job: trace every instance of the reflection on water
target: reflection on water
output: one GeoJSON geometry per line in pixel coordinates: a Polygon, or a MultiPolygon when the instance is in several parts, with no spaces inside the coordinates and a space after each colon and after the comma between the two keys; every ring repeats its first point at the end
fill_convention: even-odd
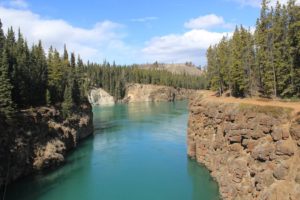
{"type": "Polygon", "coordinates": [[[126,105],[118,105],[111,107],[94,107],[94,114],[95,136],[81,143],[78,149],[69,156],[66,164],[57,170],[24,179],[9,187],[7,199],[39,199],[43,200],[58,199],[75,200],[79,199],[112,200],[204,200],[213,200],[218,199],[218,189],[216,184],[211,178],[207,170],[200,166],[195,162],[187,159],[186,152],[187,102],[179,102],[175,103],[142,103],[126,105]]]}

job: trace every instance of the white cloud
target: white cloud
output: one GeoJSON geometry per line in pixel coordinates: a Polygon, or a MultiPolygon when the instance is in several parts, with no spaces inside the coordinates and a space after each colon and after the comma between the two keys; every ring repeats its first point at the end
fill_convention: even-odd
{"type": "Polygon", "coordinates": [[[177,35],[173,34],[154,38],[148,42],[146,47],[141,51],[144,53],[146,61],[152,62],[156,61],[173,63],[191,61],[197,64],[205,64],[206,61],[205,56],[205,52],[207,48],[211,45],[216,43],[220,41],[222,37],[227,35],[231,35],[231,33],[223,32],[225,33],[211,32],[206,30],[200,29],[194,29],[182,34],[177,35]]]}
{"type": "Polygon", "coordinates": [[[134,18],[129,21],[136,22],[143,22],[141,23],[155,20],[159,19],[157,18],[159,17],[155,17],[151,16],[153,17],[148,17],[138,18],[134,18]]]}
{"type": "Polygon", "coordinates": [[[78,53],[86,60],[101,62],[105,59],[110,61],[114,59],[119,62],[126,62],[127,54],[133,53],[134,49],[126,45],[123,40],[126,35],[124,32],[124,26],[120,24],[108,21],[99,22],[89,29],[81,28],[74,26],[61,19],[44,19],[39,15],[27,10],[22,10],[3,7],[0,7],[0,17],[3,23],[5,31],[9,26],[13,26],[15,30],[21,27],[21,31],[30,43],[35,43],[40,39],[42,40],[45,47],[48,48],[52,45],[60,51],[65,43],[69,50],[78,53]]]}
{"type": "Polygon", "coordinates": [[[225,25],[225,21],[224,21],[223,17],[218,16],[214,14],[208,14],[210,15],[201,16],[197,18],[190,19],[189,21],[184,24],[185,27],[191,29],[202,29],[211,28],[217,26],[221,26],[225,25]]]}
{"type": "MultiPolygon", "coordinates": [[[[96,62],[101,62],[106,58],[109,62],[114,60],[118,63],[124,64],[150,62],[158,61],[161,62],[180,62],[191,61],[197,64],[206,64],[205,52],[209,45],[217,43],[223,36],[231,33],[222,33],[210,31],[203,29],[193,29],[181,34],[171,34],[159,37],[155,37],[150,40],[142,47],[137,47],[130,45],[125,42],[126,34],[126,26],[110,21],[104,21],[97,23],[92,28],[81,28],[73,25],[61,19],[46,19],[37,14],[25,9],[16,9],[0,6],[0,16],[5,30],[12,25],[16,31],[19,27],[29,43],[37,43],[40,38],[45,48],[49,48],[52,45],[62,52],[63,45],[66,44],[69,50],[80,54],[85,61],[89,60],[96,62]]],[[[154,17],[146,19],[135,20],[141,22],[149,20],[154,20],[154,17]]],[[[196,28],[194,26],[190,28],[196,28]]]]}

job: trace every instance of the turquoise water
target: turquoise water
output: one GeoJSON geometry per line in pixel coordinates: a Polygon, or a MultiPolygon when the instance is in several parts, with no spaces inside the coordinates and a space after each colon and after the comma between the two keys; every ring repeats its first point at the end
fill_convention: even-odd
{"type": "Polygon", "coordinates": [[[94,114],[95,136],[88,139],[81,143],[78,149],[70,154],[65,165],[56,170],[29,177],[19,181],[8,188],[7,199],[12,200],[20,199],[25,200],[213,200],[218,199],[218,186],[211,178],[207,170],[188,158],[186,154],[186,132],[188,115],[187,110],[187,102],[178,102],[176,103],[146,103],[126,105],[119,105],[112,107],[94,107],[94,114]]]}

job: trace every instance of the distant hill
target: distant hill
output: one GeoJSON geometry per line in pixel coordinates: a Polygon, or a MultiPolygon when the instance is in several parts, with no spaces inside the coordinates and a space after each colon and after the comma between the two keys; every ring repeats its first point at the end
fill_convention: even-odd
{"type": "Polygon", "coordinates": [[[168,70],[166,71],[168,71],[175,74],[185,74],[189,75],[200,76],[203,74],[203,70],[200,69],[191,63],[185,63],[171,64],[155,63],[153,64],[147,64],[139,65],[140,68],[147,69],[168,70]]]}

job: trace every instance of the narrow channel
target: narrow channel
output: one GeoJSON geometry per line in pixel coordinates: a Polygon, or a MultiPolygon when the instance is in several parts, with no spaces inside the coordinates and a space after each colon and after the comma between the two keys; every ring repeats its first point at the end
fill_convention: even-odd
{"type": "Polygon", "coordinates": [[[20,199],[25,200],[80,200],[84,199],[91,200],[214,200],[219,199],[219,195],[217,183],[213,181],[206,169],[188,158],[186,154],[186,134],[188,114],[187,101],[172,103],[139,103],[127,105],[118,105],[110,107],[93,107],[94,114],[95,136],[80,143],[79,148],[69,155],[66,164],[57,170],[43,173],[25,178],[13,184],[8,188],[7,199],[12,200],[20,199]]]}

